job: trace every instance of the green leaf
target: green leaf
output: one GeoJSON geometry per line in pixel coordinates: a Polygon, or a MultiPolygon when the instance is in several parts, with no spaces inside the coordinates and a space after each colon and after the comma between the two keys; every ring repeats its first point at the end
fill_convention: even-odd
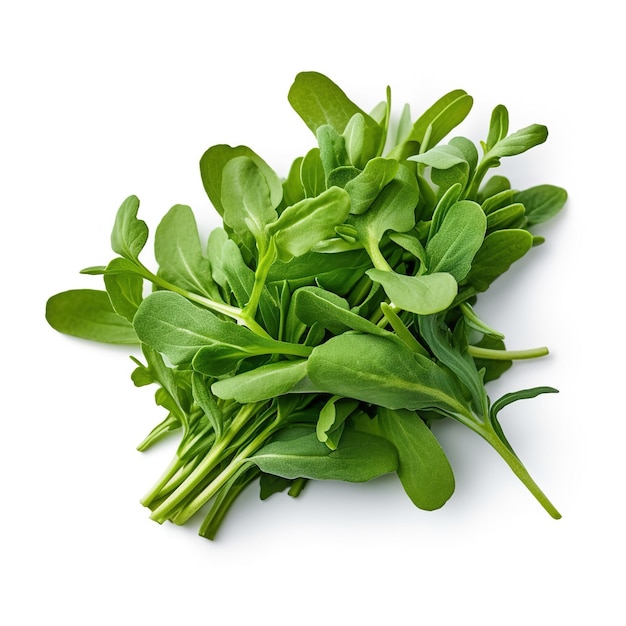
{"type": "Polygon", "coordinates": [[[213,337],[218,337],[223,333],[228,332],[230,326],[237,327],[234,322],[225,322],[210,311],[194,304],[179,294],[167,291],[157,291],[145,298],[138,310],[134,320],[135,329],[142,342],[165,355],[173,365],[189,364],[199,349],[211,342],[213,337]]]}
{"type": "Polygon", "coordinates": [[[317,391],[354,399],[392,409],[406,408],[416,410],[429,408],[457,413],[464,410],[459,401],[461,392],[450,375],[428,358],[414,353],[402,343],[373,335],[357,334],[341,334],[314,348],[308,360],[307,371],[310,380],[317,391]]]}
{"type": "Polygon", "coordinates": [[[105,273],[104,278],[105,287],[112,306],[116,313],[125,318],[131,323],[143,298],[143,278],[137,274],[125,273],[105,273]]]}
{"type": "Polygon", "coordinates": [[[419,192],[415,178],[407,167],[400,165],[394,179],[382,189],[366,212],[360,215],[350,216],[349,223],[355,228],[359,240],[373,258],[378,254],[378,246],[382,237],[387,231],[404,232],[411,230],[415,224],[415,208],[419,199],[419,192]]]}
{"type": "Polygon", "coordinates": [[[372,125],[371,119],[369,125],[362,113],[356,113],[349,121],[345,128],[343,135],[346,149],[350,163],[359,169],[363,170],[371,160],[377,156],[379,150],[382,137],[382,133],[377,130],[381,127],[372,125]]]}
{"type": "Polygon", "coordinates": [[[498,175],[494,175],[488,179],[481,189],[477,196],[477,201],[482,203],[487,199],[501,192],[504,192],[511,189],[511,185],[509,179],[504,176],[498,175]]]}
{"type": "Polygon", "coordinates": [[[390,300],[396,307],[422,315],[426,315],[447,309],[453,301],[457,294],[457,282],[451,274],[445,272],[416,276],[409,276],[377,269],[370,269],[366,273],[373,280],[381,284],[390,300]]]}
{"type": "Polygon", "coordinates": [[[485,146],[487,151],[491,150],[495,145],[507,136],[509,127],[509,118],[508,111],[504,105],[497,105],[492,112],[489,129],[488,137],[485,146]]]}
{"type": "Polygon", "coordinates": [[[398,453],[398,476],[407,495],[418,508],[425,510],[434,510],[443,506],[453,493],[455,488],[454,474],[447,458],[439,443],[431,431],[415,412],[406,410],[392,410],[380,407],[377,412],[378,422],[381,435],[394,445],[398,453]]]}
{"type": "Polygon", "coordinates": [[[405,141],[415,141],[420,145],[422,152],[438,143],[466,118],[473,105],[473,99],[463,90],[453,90],[438,100],[417,119],[409,136],[405,141]]]}
{"type": "Polygon", "coordinates": [[[471,270],[466,277],[465,282],[470,285],[478,292],[484,292],[495,279],[507,271],[512,264],[524,256],[531,248],[533,244],[533,236],[525,230],[517,229],[496,230],[486,236],[482,245],[474,257],[471,270]]]}
{"type": "Polygon", "coordinates": [[[144,221],[137,219],[137,214],[139,206],[139,199],[135,196],[129,196],[122,204],[117,212],[111,236],[111,247],[118,254],[125,258],[133,261],[137,260],[139,255],[146,243],[148,238],[148,229],[144,221]]]}
{"type": "Polygon", "coordinates": [[[343,433],[345,423],[348,418],[355,410],[359,405],[358,401],[354,400],[343,399],[333,395],[324,405],[320,411],[316,427],[316,434],[319,441],[324,443],[333,450],[337,448],[340,438],[343,433]]]}
{"type": "Polygon", "coordinates": [[[486,413],[487,398],[483,382],[477,369],[474,361],[467,351],[467,342],[464,335],[453,334],[445,323],[442,315],[431,315],[429,316],[420,316],[417,321],[420,333],[435,357],[452,372],[466,389],[471,397],[475,411],[480,416],[486,413]]]}
{"type": "Polygon", "coordinates": [[[210,376],[220,376],[233,370],[242,359],[252,356],[284,353],[306,356],[310,350],[304,347],[259,336],[248,329],[233,322],[223,321],[210,311],[194,304],[176,293],[165,291],[160,291],[152,294],[145,299],[137,312],[134,323],[138,335],[142,341],[165,355],[175,365],[192,363],[195,370],[210,376]]]}
{"type": "Polygon", "coordinates": [[[487,221],[482,208],[477,204],[471,201],[458,201],[448,209],[437,231],[428,242],[426,246],[427,265],[429,273],[446,272],[450,274],[459,282],[467,275],[470,270],[473,258],[483,243],[487,221]]]}
{"type": "MultiPolygon", "coordinates": [[[[304,197],[316,197],[326,190],[326,177],[320,154],[319,148],[314,148],[305,155],[301,162],[300,171],[301,186],[304,193],[304,197]]],[[[297,198],[296,202],[291,202],[287,204],[293,204],[304,198],[297,198]]]]}
{"type": "Polygon", "coordinates": [[[548,134],[547,128],[542,125],[534,124],[519,130],[499,141],[491,148],[486,152],[485,159],[489,160],[518,155],[546,141],[548,134]]]}
{"type": "Polygon", "coordinates": [[[267,232],[274,237],[279,261],[288,261],[293,257],[298,257],[310,251],[317,243],[334,235],[335,226],[341,224],[347,218],[350,208],[350,202],[348,194],[343,190],[337,187],[332,187],[315,198],[307,198],[285,209],[277,220],[267,227],[267,232]]]}
{"type": "Polygon", "coordinates": [[[481,204],[482,208],[486,215],[488,215],[499,209],[504,207],[512,203],[517,193],[515,190],[509,189],[505,189],[494,194],[484,199],[481,204]]]}
{"type": "Polygon", "coordinates": [[[202,410],[210,422],[215,433],[217,439],[221,438],[224,426],[224,417],[222,412],[211,392],[209,388],[209,380],[199,373],[193,371],[192,378],[192,392],[194,400],[202,410]]]}
{"type": "Polygon", "coordinates": [[[304,159],[303,157],[298,157],[293,162],[287,177],[283,182],[283,201],[285,205],[295,204],[306,196],[302,181],[302,166],[304,159]]]}
{"type": "Polygon", "coordinates": [[[398,461],[395,448],[385,439],[367,433],[346,429],[336,450],[332,450],[318,440],[315,431],[308,427],[297,427],[293,426],[280,432],[273,441],[263,447],[248,460],[258,466],[262,471],[286,478],[307,478],[317,480],[338,480],[350,482],[365,482],[396,470],[398,461]]]}
{"type": "Polygon", "coordinates": [[[202,156],[200,162],[200,172],[204,188],[211,202],[222,218],[225,211],[222,202],[222,180],[224,168],[231,159],[243,156],[252,159],[263,174],[265,179],[270,185],[270,196],[272,206],[276,207],[280,204],[283,192],[282,184],[270,166],[251,149],[246,146],[239,146],[233,147],[223,144],[210,147],[202,156]]]}
{"type": "Polygon", "coordinates": [[[218,397],[227,400],[234,400],[241,404],[251,403],[268,400],[287,393],[306,376],[306,360],[298,360],[294,361],[281,361],[258,367],[252,370],[214,382],[210,390],[218,397]]]}
{"type": "Polygon", "coordinates": [[[79,289],[62,292],[51,297],[46,303],[46,318],[48,322],[55,330],[68,335],[105,343],[118,344],[139,344],[139,340],[131,324],[123,317],[116,313],[111,304],[109,297],[105,291],[86,289],[79,289]]]}
{"type": "Polygon", "coordinates": [[[492,404],[490,408],[490,414],[493,420],[499,412],[507,405],[519,400],[526,399],[530,399],[546,393],[558,393],[558,390],[552,387],[545,386],[536,387],[517,391],[506,394],[492,404]]]}
{"type": "Polygon", "coordinates": [[[398,170],[399,163],[393,159],[375,158],[369,161],[361,173],[347,182],[344,188],[348,193],[350,197],[350,213],[355,214],[361,214],[367,210],[381,192],[385,186],[393,180],[398,170]]]}
{"type": "Polygon", "coordinates": [[[318,72],[301,72],[296,77],[289,91],[288,99],[292,107],[300,116],[308,127],[315,133],[321,125],[330,125],[339,133],[343,133],[351,118],[356,114],[362,114],[369,133],[382,137],[382,129],[374,120],[349,99],[343,91],[329,78],[318,72]]]}
{"type": "Polygon", "coordinates": [[[365,251],[361,250],[344,252],[340,254],[323,254],[315,252],[309,252],[285,262],[277,261],[271,267],[268,276],[268,282],[275,283],[287,280],[293,290],[303,286],[321,285],[326,289],[334,292],[339,295],[345,295],[362,276],[365,269],[372,266],[365,251]]]}
{"type": "Polygon", "coordinates": [[[350,311],[348,301],[333,293],[317,287],[304,287],[295,291],[293,295],[293,304],[295,313],[302,322],[308,326],[312,326],[317,321],[336,335],[349,330],[356,330],[360,332],[384,336],[390,334],[368,320],[350,311]]]}
{"type": "Polygon", "coordinates": [[[531,226],[542,223],[552,218],[562,209],[566,202],[568,195],[566,190],[556,186],[544,184],[533,187],[516,193],[513,200],[523,204],[525,208],[525,213],[528,221],[526,225],[531,226]]]}
{"type": "Polygon", "coordinates": [[[525,212],[525,208],[523,204],[518,202],[500,208],[490,213],[487,217],[487,232],[492,232],[496,230],[511,228],[519,228],[526,225],[525,212]]]}
{"type": "Polygon", "coordinates": [[[155,258],[159,265],[158,275],[170,283],[196,294],[205,295],[211,298],[219,299],[219,295],[215,284],[212,279],[210,262],[203,254],[198,233],[197,224],[193,213],[189,206],[182,205],[174,205],[162,219],[155,233],[155,258]]]}
{"type": "Polygon", "coordinates": [[[281,184],[276,174],[272,172],[272,181],[268,181],[268,174],[262,170],[254,160],[244,155],[230,159],[225,165],[222,174],[221,200],[224,212],[223,216],[224,222],[240,235],[244,235],[251,231],[257,241],[263,239],[265,226],[277,219],[276,209],[277,205],[272,200],[271,187],[281,184]]]}

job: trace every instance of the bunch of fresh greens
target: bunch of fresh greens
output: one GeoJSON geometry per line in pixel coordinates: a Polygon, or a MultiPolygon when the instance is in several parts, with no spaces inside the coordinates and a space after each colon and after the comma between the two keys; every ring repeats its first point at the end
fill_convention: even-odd
{"type": "Polygon", "coordinates": [[[524,152],[546,140],[547,128],[535,124],[509,134],[509,111],[501,104],[493,110],[486,140],[478,147],[461,135],[441,143],[468,115],[473,99],[461,89],[446,94],[413,122],[407,105],[390,133],[390,93],[369,115],[352,102],[338,86],[318,72],[299,73],[289,92],[289,102],[317,138],[317,145],[295,161],[284,180],[247,146],[214,145],[201,157],[200,172],[208,197],[224,222],[202,244],[191,208],[177,204],[165,215],[154,233],[155,272],[139,259],[148,238],[148,227],[137,217],[139,200],[132,195],[121,204],[112,230],[111,245],[116,255],[107,265],[87,268],[82,273],[103,276],[104,290],[72,290],[55,295],[47,302],[47,321],[60,332],[102,342],[140,345],[143,358],[135,358],[134,385],[157,385],[155,401],[167,414],[138,447],[143,451],[164,436],[179,430],[181,439],[174,460],[142,501],[155,521],[182,524],[202,510],[201,535],[212,539],[233,501],[253,481],[259,480],[261,499],[286,489],[295,497],[309,480],[365,481],[394,471],[411,501],[425,511],[440,508],[453,493],[455,481],[448,459],[430,428],[435,420],[449,418],[464,424],[492,446],[553,518],[561,516],[530,476],[503,433],[498,414],[509,403],[557,390],[547,386],[518,391],[491,402],[484,385],[504,373],[515,359],[543,356],[548,350],[506,351],[502,335],[479,319],[473,308],[478,295],[543,239],[532,234],[532,227],[554,216],[567,201],[564,189],[546,184],[516,191],[505,176],[486,176],[501,160],[524,152]]]}

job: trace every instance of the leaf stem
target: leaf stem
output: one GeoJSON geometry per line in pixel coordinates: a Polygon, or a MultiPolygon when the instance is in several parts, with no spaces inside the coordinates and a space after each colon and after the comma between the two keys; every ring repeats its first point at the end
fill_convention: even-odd
{"type": "Polygon", "coordinates": [[[255,316],[269,271],[276,258],[276,248],[273,237],[271,237],[267,246],[260,246],[258,242],[259,252],[259,261],[256,269],[253,287],[249,302],[245,306],[242,312],[246,320],[253,320],[255,316]]]}
{"type": "Polygon", "coordinates": [[[485,429],[483,430],[476,430],[496,451],[504,460],[513,472],[527,488],[547,512],[555,519],[560,519],[561,515],[533,479],[521,461],[493,431],[485,429]]]}
{"type": "Polygon", "coordinates": [[[542,357],[548,355],[549,351],[547,347],[540,347],[523,350],[502,350],[485,348],[469,345],[468,352],[475,358],[480,358],[494,360],[521,360],[542,357]]]}
{"type": "Polygon", "coordinates": [[[210,451],[194,469],[182,484],[152,512],[151,518],[159,523],[166,521],[189,496],[194,490],[198,488],[206,477],[222,460],[224,452],[233,439],[259,409],[261,405],[260,403],[244,404],[223,437],[217,441],[210,451]]]}
{"type": "Polygon", "coordinates": [[[269,436],[273,433],[280,422],[280,420],[277,416],[268,426],[235,456],[213,481],[173,516],[171,521],[178,525],[184,524],[208,502],[220,489],[225,484],[239,471],[242,465],[248,462],[248,458],[264,444],[269,436]]]}

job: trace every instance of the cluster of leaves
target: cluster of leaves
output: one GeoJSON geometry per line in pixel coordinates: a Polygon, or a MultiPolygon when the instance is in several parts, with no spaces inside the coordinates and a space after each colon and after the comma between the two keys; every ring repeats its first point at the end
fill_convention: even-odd
{"type": "Polygon", "coordinates": [[[139,260],[150,233],[138,215],[139,199],[127,197],[117,213],[110,243],[117,256],[107,265],[87,268],[84,273],[103,276],[105,290],[70,290],[49,299],[46,319],[58,331],[102,342],[140,345],[143,356],[131,376],[136,386],[157,385],[156,400],[167,415],[138,448],[143,450],[174,430],[183,433],[174,460],[143,500],[155,521],[183,524],[202,509],[201,535],[212,539],[231,504],[248,484],[260,478],[261,499],[285,489],[297,496],[308,480],[366,481],[394,471],[414,505],[428,511],[441,507],[454,491],[454,476],[448,460],[431,429],[432,421],[451,417],[488,441],[553,518],[560,515],[535,483],[503,434],[497,413],[510,402],[557,390],[547,387],[521,390],[491,403],[484,386],[510,368],[513,359],[542,356],[547,350],[507,351],[501,334],[486,325],[472,309],[478,295],[542,240],[530,228],[554,216],[567,200],[565,190],[548,184],[516,191],[505,176],[485,177],[501,160],[524,152],[546,140],[547,128],[536,124],[509,134],[508,110],[500,104],[493,111],[486,140],[479,147],[463,136],[441,141],[467,117],[473,99],[461,89],[445,94],[414,122],[406,105],[392,137],[390,126],[390,95],[368,115],[322,73],[299,73],[289,92],[289,102],[318,139],[315,147],[294,162],[285,180],[247,146],[218,145],[208,149],[199,162],[203,184],[223,223],[202,246],[192,209],[179,204],[169,209],[154,234],[156,274],[139,260]]]}

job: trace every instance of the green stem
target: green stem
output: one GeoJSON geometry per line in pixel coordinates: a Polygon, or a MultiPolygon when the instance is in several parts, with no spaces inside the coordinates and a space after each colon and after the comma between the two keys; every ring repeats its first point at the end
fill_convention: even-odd
{"type": "MultiPolygon", "coordinates": [[[[380,306],[384,316],[398,336],[413,352],[425,356],[430,357],[428,352],[419,342],[409,330],[397,314],[398,309],[384,302],[382,302],[380,306]]],[[[377,326],[381,326],[380,322],[377,326]]]]}
{"type": "Polygon", "coordinates": [[[524,350],[501,350],[484,348],[470,345],[467,351],[475,358],[480,358],[494,360],[519,360],[536,358],[548,355],[549,351],[547,347],[541,347],[524,350]]]}
{"type": "Polygon", "coordinates": [[[257,334],[266,338],[270,337],[269,333],[251,316],[241,309],[194,293],[179,287],[163,279],[138,262],[137,266],[145,278],[158,286],[178,294],[213,311],[226,315],[257,334]]]}
{"type": "Polygon", "coordinates": [[[233,439],[260,407],[259,403],[244,405],[239,412],[222,438],[217,441],[210,451],[194,469],[183,483],[163,502],[152,512],[151,518],[161,524],[171,517],[176,510],[193,492],[222,460],[224,452],[233,439]]]}
{"type": "Polygon", "coordinates": [[[279,418],[278,417],[234,457],[226,467],[215,478],[211,483],[173,516],[171,521],[176,524],[181,525],[185,523],[205,505],[221,488],[225,484],[239,471],[242,465],[248,462],[249,457],[261,447],[266,442],[268,437],[273,433],[280,422],[279,418]]]}
{"type": "Polygon", "coordinates": [[[248,320],[253,320],[255,316],[269,271],[276,258],[276,247],[273,238],[270,238],[267,247],[261,246],[259,241],[257,244],[259,251],[259,261],[256,269],[253,287],[249,302],[246,305],[243,310],[244,317],[248,320]]]}
{"type": "Polygon", "coordinates": [[[393,271],[393,268],[389,264],[384,256],[380,250],[376,242],[372,241],[368,241],[363,244],[375,268],[379,269],[383,271],[393,271]]]}
{"type": "Polygon", "coordinates": [[[486,429],[474,431],[483,437],[496,451],[504,460],[513,472],[527,488],[547,512],[555,519],[560,519],[561,515],[544,493],[535,482],[525,467],[519,459],[501,440],[493,431],[486,429]]]}

